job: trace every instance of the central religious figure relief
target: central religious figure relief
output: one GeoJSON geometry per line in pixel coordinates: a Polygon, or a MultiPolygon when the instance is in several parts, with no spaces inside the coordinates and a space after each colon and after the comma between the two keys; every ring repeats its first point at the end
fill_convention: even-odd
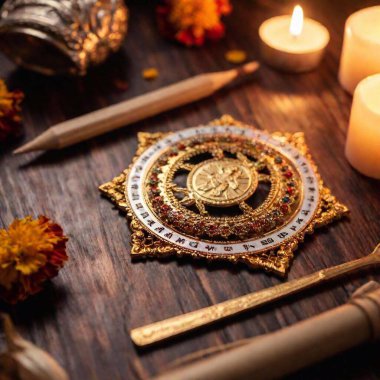
{"type": "MultiPolygon", "coordinates": [[[[215,207],[227,207],[238,204],[248,198],[255,192],[257,185],[257,173],[252,164],[245,156],[241,155],[237,159],[227,158],[214,158],[203,162],[193,167],[188,177],[187,182],[188,193],[193,200],[197,202],[198,207],[200,202],[215,207]]],[[[203,206],[200,210],[203,211],[203,206]]]]}
{"type": "Polygon", "coordinates": [[[202,166],[193,178],[194,187],[196,192],[200,194],[204,197],[217,198],[215,199],[222,198],[226,200],[229,200],[244,193],[250,182],[250,178],[241,166],[240,167],[231,162],[227,163],[216,161],[217,162],[212,162],[202,166]]]}

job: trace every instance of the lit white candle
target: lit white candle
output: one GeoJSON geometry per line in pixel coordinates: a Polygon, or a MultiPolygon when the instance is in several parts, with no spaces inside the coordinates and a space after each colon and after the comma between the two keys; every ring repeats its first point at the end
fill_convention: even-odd
{"type": "Polygon", "coordinates": [[[363,9],[351,15],[347,20],[345,26],[345,32],[339,72],[339,80],[344,89],[352,94],[357,84],[364,78],[370,75],[380,72],[380,6],[375,6],[369,8],[363,9]]]}
{"type": "Polygon", "coordinates": [[[261,54],[264,61],[270,65],[281,70],[292,72],[303,72],[312,70],[319,64],[323,56],[324,51],[329,41],[329,32],[323,25],[313,19],[303,17],[303,9],[299,6],[295,6],[292,16],[288,15],[274,17],[265,21],[259,28],[259,34],[261,42],[261,54]]]}
{"type": "Polygon", "coordinates": [[[353,167],[365,175],[373,178],[380,179],[380,74],[376,74],[368,77],[361,81],[356,88],[354,94],[348,133],[345,152],[347,158],[353,167]]]}

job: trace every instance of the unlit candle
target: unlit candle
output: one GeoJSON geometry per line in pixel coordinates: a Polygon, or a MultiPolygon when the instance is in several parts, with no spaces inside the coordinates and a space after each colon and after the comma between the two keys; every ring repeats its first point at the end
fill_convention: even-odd
{"type": "Polygon", "coordinates": [[[376,74],[363,79],[356,88],[354,94],[345,153],[347,158],[353,167],[365,175],[373,178],[380,179],[380,74],[376,74]]]}
{"type": "Polygon", "coordinates": [[[369,8],[363,9],[351,15],[347,20],[345,26],[345,31],[343,47],[341,57],[339,73],[339,80],[343,88],[352,94],[360,81],[368,76],[376,73],[380,73],[380,6],[375,6],[369,8]]]}

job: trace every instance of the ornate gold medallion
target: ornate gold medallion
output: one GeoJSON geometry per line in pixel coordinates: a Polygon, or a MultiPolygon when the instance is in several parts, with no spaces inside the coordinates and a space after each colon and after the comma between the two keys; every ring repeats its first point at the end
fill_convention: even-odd
{"type": "Polygon", "coordinates": [[[132,239],[132,255],[161,257],[168,254],[189,255],[212,260],[222,259],[234,262],[240,261],[285,275],[293,256],[293,252],[306,233],[312,233],[314,228],[328,223],[346,213],[348,209],[336,200],[322,182],[305,144],[303,134],[270,134],[239,123],[227,115],[222,118],[208,125],[168,134],[139,133],[139,148],[133,164],[118,177],[100,187],[101,191],[109,197],[121,208],[126,211],[131,219],[132,239]]]}

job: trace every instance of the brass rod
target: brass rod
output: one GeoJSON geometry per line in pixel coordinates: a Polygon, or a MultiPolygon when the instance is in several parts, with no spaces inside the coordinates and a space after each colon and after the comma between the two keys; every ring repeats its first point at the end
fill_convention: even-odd
{"type": "Polygon", "coordinates": [[[131,338],[134,343],[139,346],[145,346],[162,341],[198,328],[264,305],[330,280],[334,279],[346,274],[368,267],[380,264],[380,243],[371,254],[365,257],[319,271],[301,278],[290,281],[273,287],[249,294],[214,305],[181,315],[157,322],[131,330],[131,338]]]}

